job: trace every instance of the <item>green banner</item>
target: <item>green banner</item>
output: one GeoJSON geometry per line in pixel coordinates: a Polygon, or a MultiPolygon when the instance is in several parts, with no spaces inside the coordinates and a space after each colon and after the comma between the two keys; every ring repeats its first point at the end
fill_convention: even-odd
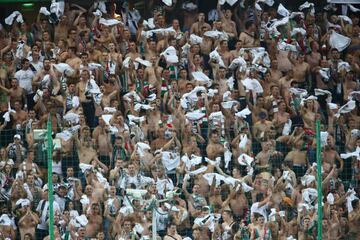
{"type": "Polygon", "coordinates": [[[317,196],[318,202],[318,210],[317,234],[317,238],[318,240],[322,240],[322,210],[323,212],[322,205],[322,170],[321,151],[321,147],[320,128],[320,120],[316,120],[316,146],[317,152],[316,150],[317,166],[317,188],[318,198],[317,196]]]}
{"type": "Polygon", "coordinates": [[[48,191],[49,211],[49,230],[50,240],[54,240],[54,218],[53,201],[54,201],[53,197],[53,193],[52,172],[52,152],[53,148],[52,133],[52,127],[51,114],[50,112],[48,116],[47,131],[47,141],[48,145],[47,145],[48,165],[48,191]]]}

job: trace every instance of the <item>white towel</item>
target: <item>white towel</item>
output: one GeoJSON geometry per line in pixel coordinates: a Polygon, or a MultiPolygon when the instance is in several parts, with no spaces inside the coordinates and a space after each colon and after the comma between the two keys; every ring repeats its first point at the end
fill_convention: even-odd
{"type": "Polygon", "coordinates": [[[217,48],[209,54],[209,56],[211,60],[215,60],[217,64],[219,64],[220,67],[224,67],[225,69],[225,65],[223,60],[217,50],[217,48]]]}
{"type": "Polygon", "coordinates": [[[290,119],[288,119],[288,120],[284,125],[282,132],[283,137],[284,136],[288,136],[290,133],[292,124],[292,120],[290,119]]]}
{"type": "Polygon", "coordinates": [[[246,119],[245,118],[249,115],[252,113],[251,112],[248,108],[247,106],[246,108],[242,110],[239,112],[235,113],[235,116],[242,118],[246,119]]]}
{"type": "Polygon", "coordinates": [[[352,25],[353,24],[352,21],[348,16],[344,15],[338,15],[338,18],[342,19],[343,21],[347,22],[352,25]]]}
{"type": "Polygon", "coordinates": [[[358,161],[359,160],[360,162],[360,147],[357,147],[355,151],[353,152],[340,154],[340,157],[344,159],[346,159],[352,157],[356,157],[358,161]]]}
{"type": "Polygon", "coordinates": [[[25,198],[26,199],[21,198],[16,201],[16,205],[21,205],[21,207],[30,206],[31,203],[29,199],[25,198]]]}
{"type": "Polygon", "coordinates": [[[315,6],[314,5],[313,3],[310,3],[306,1],[306,2],[301,5],[300,5],[298,9],[301,11],[304,9],[310,8],[315,6]]]}
{"type": "Polygon", "coordinates": [[[304,203],[312,204],[315,200],[317,197],[317,190],[314,188],[307,188],[302,190],[302,194],[303,200],[306,202],[304,203]]]}
{"type": "Polygon", "coordinates": [[[306,174],[301,178],[301,182],[303,186],[307,187],[313,182],[316,180],[315,177],[315,176],[307,174],[306,174]]]}
{"type": "Polygon", "coordinates": [[[243,80],[242,79],[242,84],[244,85],[247,90],[251,90],[256,93],[263,93],[263,89],[260,83],[257,79],[247,78],[243,80]]]}
{"type": "Polygon", "coordinates": [[[192,72],[192,77],[193,75],[194,80],[205,83],[205,84],[209,86],[210,84],[211,86],[211,81],[209,77],[202,72],[198,71],[196,72],[192,72]]]}
{"type": "Polygon", "coordinates": [[[280,41],[277,46],[278,49],[284,51],[289,51],[296,52],[298,51],[296,46],[292,44],[289,44],[283,41],[280,41]]]}
{"type": "Polygon", "coordinates": [[[202,112],[202,111],[198,109],[199,110],[197,110],[190,112],[186,113],[185,115],[188,120],[193,121],[197,121],[203,118],[206,114],[202,112]]]}
{"type": "Polygon", "coordinates": [[[163,51],[160,55],[160,56],[164,56],[167,62],[172,63],[178,63],[179,61],[176,50],[173,46],[168,47],[165,51],[163,51]]]}
{"type": "Polygon", "coordinates": [[[228,169],[229,165],[229,164],[231,161],[232,156],[232,152],[230,150],[228,146],[228,144],[226,141],[224,144],[224,150],[225,148],[224,155],[225,169],[228,169]]]}
{"type": "Polygon", "coordinates": [[[85,172],[93,170],[93,166],[89,164],[80,163],[79,166],[79,167],[84,174],[85,172]]]}
{"type": "Polygon", "coordinates": [[[173,3],[172,4],[172,0],[162,0],[163,3],[169,7],[171,7],[173,3]]]}
{"type": "Polygon", "coordinates": [[[347,48],[350,44],[351,42],[351,38],[345,36],[338,33],[334,31],[332,31],[331,35],[330,33],[329,43],[332,48],[336,48],[339,52],[341,52],[347,48]]]}
{"type": "Polygon", "coordinates": [[[221,183],[221,181],[225,182],[225,177],[222,175],[215,173],[207,173],[203,175],[203,178],[207,181],[210,186],[214,180],[216,184],[215,185],[217,188],[221,183]]]}
{"type": "Polygon", "coordinates": [[[99,23],[104,25],[107,26],[111,26],[118,25],[118,24],[125,25],[122,22],[116,19],[108,19],[100,18],[99,23]]]}
{"type": "Polygon", "coordinates": [[[66,75],[69,76],[73,75],[75,71],[74,70],[71,66],[65,63],[57,63],[59,64],[54,64],[55,69],[61,73],[66,75]]]}
{"type": "Polygon", "coordinates": [[[176,154],[172,152],[164,151],[162,153],[162,162],[165,167],[167,171],[170,171],[178,167],[180,163],[180,157],[176,152],[176,154]]]}
{"type": "Polygon", "coordinates": [[[239,72],[240,70],[242,72],[246,70],[247,64],[243,57],[239,56],[240,57],[235,58],[231,63],[229,66],[229,69],[233,70],[237,67],[239,67],[239,72]]]}
{"type": "Polygon", "coordinates": [[[303,36],[307,35],[306,34],[306,30],[302,28],[294,28],[291,32],[291,36],[295,36],[298,32],[299,33],[303,36]]]}
{"type": "Polygon", "coordinates": [[[12,226],[13,222],[10,217],[6,214],[2,214],[0,218],[0,225],[3,226],[12,226]]]}
{"type": "Polygon", "coordinates": [[[79,123],[79,120],[80,116],[78,114],[70,112],[69,112],[65,114],[64,117],[65,120],[73,124],[75,124],[79,123]]]}
{"type": "Polygon", "coordinates": [[[39,13],[44,14],[42,15],[49,16],[51,14],[47,9],[46,7],[41,7],[39,11],[39,13]]]}
{"type": "Polygon", "coordinates": [[[14,20],[17,19],[15,20],[19,23],[23,23],[24,21],[22,15],[19,11],[14,11],[13,13],[8,16],[5,20],[5,23],[8,25],[12,25],[14,20]]]}
{"type": "Polygon", "coordinates": [[[143,60],[143,59],[139,57],[135,59],[135,61],[147,67],[151,67],[152,65],[152,63],[146,60],[143,60]]]}
{"type": "Polygon", "coordinates": [[[203,38],[198,36],[194,34],[191,34],[190,36],[190,40],[189,38],[191,44],[201,44],[203,40],[203,38]]]}
{"type": "Polygon", "coordinates": [[[347,4],[347,5],[352,12],[359,12],[360,10],[360,9],[357,8],[350,4],[347,4]]]}
{"type": "Polygon", "coordinates": [[[135,145],[137,145],[137,151],[140,157],[143,157],[146,150],[150,150],[151,148],[148,144],[141,142],[139,142],[135,145]]]}
{"type": "Polygon", "coordinates": [[[339,118],[340,114],[347,113],[351,112],[356,106],[356,102],[352,100],[349,100],[346,104],[340,107],[338,111],[335,115],[335,117],[339,118]]]}
{"type": "Polygon", "coordinates": [[[254,158],[247,155],[247,154],[244,153],[242,154],[238,157],[238,161],[240,165],[247,166],[251,166],[251,165],[254,160],[254,158]]]}
{"type": "Polygon", "coordinates": [[[331,205],[335,204],[334,203],[334,195],[331,193],[330,192],[327,196],[327,202],[331,205]]]}
{"type": "Polygon", "coordinates": [[[348,197],[346,197],[347,202],[346,203],[347,208],[349,213],[353,211],[353,208],[351,202],[354,200],[359,199],[356,195],[356,191],[355,193],[354,189],[350,188],[349,187],[348,192],[351,193],[348,197]]]}
{"type": "Polygon", "coordinates": [[[246,134],[241,134],[240,139],[239,145],[238,145],[240,149],[245,149],[246,145],[248,141],[248,138],[246,134]]]}
{"type": "Polygon", "coordinates": [[[342,61],[338,63],[338,67],[336,68],[338,68],[338,72],[342,72],[340,71],[345,70],[347,72],[351,71],[351,67],[349,63],[344,61],[342,61]]]}
{"type": "Polygon", "coordinates": [[[134,109],[137,113],[138,112],[142,109],[147,110],[152,110],[155,108],[150,105],[146,104],[136,103],[134,107],[134,109]]]}
{"type": "Polygon", "coordinates": [[[350,92],[348,96],[348,100],[356,100],[360,102],[360,91],[353,91],[351,92],[350,92]]]}
{"type": "Polygon", "coordinates": [[[269,6],[273,6],[274,2],[274,0],[258,0],[255,2],[260,3],[264,3],[268,5],[269,6]]]}
{"type": "Polygon", "coordinates": [[[277,12],[278,14],[284,17],[288,17],[290,14],[289,10],[287,9],[280,3],[278,7],[277,12]]]}

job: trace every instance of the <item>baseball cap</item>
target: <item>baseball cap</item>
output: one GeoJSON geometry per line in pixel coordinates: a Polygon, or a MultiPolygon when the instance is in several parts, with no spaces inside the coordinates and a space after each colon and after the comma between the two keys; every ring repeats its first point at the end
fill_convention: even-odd
{"type": "Polygon", "coordinates": [[[14,140],[16,138],[20,140],[21,140],[21,136],[19,134],[15,134],[17,135],[14,135],[14,140]]]}

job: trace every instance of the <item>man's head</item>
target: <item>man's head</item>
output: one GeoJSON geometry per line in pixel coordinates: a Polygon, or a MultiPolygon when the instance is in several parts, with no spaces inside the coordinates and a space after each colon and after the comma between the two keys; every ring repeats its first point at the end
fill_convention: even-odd
{"type": "Polygon", "coordinates": [[[245,27],[246,31],[251,32],[255,32],[256,28],[255,23],[251,20],[249,20],[245,22],[245,27]]]}
{"type": "Polygon", "coordinates": [[[198,21],[200,22],[204,22],[205,20],[205,14],[202,12],[201,11],[198,15],[198,21]]]}
{"type": "Polygon", "coordinates": [[[25,58],[25,60],[24,58],[21,62],[23,71],[24,70],[28,70],[30,66],[30,64],[29,60],[25,58]]]}
{"type": "Polygon", "coordinates": [[[74,171],[73,167],[68,167],[66,170],[66,176],[69,177],[74,177],[74,171]]]}
{"type": "Polygon", "coordinates": [[[26,183],[31,186],[34,185],[35,181],[35,179],[34,175],[30,174],[27,174],[26,179],[26,183]]]}

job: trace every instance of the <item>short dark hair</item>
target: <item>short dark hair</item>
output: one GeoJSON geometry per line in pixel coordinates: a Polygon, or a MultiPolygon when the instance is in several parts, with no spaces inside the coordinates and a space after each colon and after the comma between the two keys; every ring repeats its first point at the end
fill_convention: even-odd
{"type": "Polygon", "coordinates": [[[254,21],[252,20],[247,20],[245,23],[245,29],[248,29],[253,23],[254,25],[254,21]]]}

